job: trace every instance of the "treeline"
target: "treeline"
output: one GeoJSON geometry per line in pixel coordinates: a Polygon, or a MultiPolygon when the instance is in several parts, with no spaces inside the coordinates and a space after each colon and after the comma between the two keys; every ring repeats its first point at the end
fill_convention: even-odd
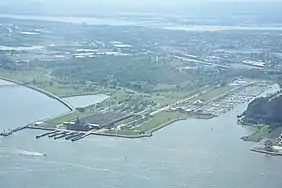
{"type": "Polygon", "coordinates": [[[278,122],[282,123],[282,96],[280,95],[279,95],[275,97],[270,97],[258,98],[253,101],[248,105],[248,109],[247,110],[243,115],[244,115],[248,118],[251,118],[256,119],[261,122],[278,122]]]}
{"type": "MultiPolygon", "coordinates": [[[[149,56],[137,57],[127,57],[106,56],[100,57],[79,59],[75,58],[64,61],[51,62],[42,64],[46,68],[52,71],[52,75],[57,78],[70,78],[67,80],[75,80],[85,84],[89,81],[101,86],[119,86],[139,91],[149,92],[153,90],[154,85],[159,84],[164,84],[175,85],[189,81],[200,79],[201,75],[197,76],[183,72],[180,72],[168,63],[165,62],[161,63],[157,63],[152,60],[153,58],[149,56]]],[[[203,82],[202,77],[199,81],[203,82]]]]}

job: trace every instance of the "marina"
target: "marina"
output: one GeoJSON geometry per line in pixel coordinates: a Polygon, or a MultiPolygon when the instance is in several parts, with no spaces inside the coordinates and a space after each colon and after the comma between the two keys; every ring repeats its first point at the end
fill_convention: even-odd
{"type": "MultiPolygon", "coordinates": [[[[142,139],[117,139],[112,137],[96,136],[90,136],[75,143],[75,147],[70,142],[56,141],[45,136],[35,141],[35,136],[47,133],[40,130],[18,132],[17,136],[13,136],[8,139],[0,137],[0,159],[1,165],[0,176],[4,179],[16,174],[19,181],[4,181],[4,187],[16,188],[21,183],[26,182],[32,188],[53,185],[51,179],[58,184],[71,187],[79,186],[87,188],[93,181],[92,177],[101,182],[105,181],[105,177],[111,179],[106,184],[113,187],[131,187],[133,181],[142,187],[168,187],[173,186],[177,187],[178,183],[189,185],[195,184],[199,181],[203,182],[199,188],[207,187],[211,184],[217,187],[244,187],[245,182],[252,182],[252,187],[263,188],[266,183],[273,187],[278,187],[282,184],[279,178],[282,174],[280,169],[281,163],[281,157],[271,157],[248,151],[252,145],[239,139],[242,135],[251,133],[248,128],[237,125],[237,115],[239,110],[244,110],[245,106],[241,106],[233,111],[210,120],[191,119],[177,122],[155,133],[153,137],[142,139]],[[7,147],[33,152],[33,153],[19,152],[7,149],[7,147]],[[117,177],[126,177],[121,184],[117,177]],[[231,181],[224,181],[220,178],[213,177],[225,177],[231,181]],[[48,156],[38,156],[34,153],[46,154],[48,156]],[[146,178],[136,175],[146,173],[146,178]],[[21,165],[21,172],[17,169],[17,165],[21,165]],[[170,137],[171,133],[178,137],[170,137]],[[34,177],[41,181],[33,181],[34,177]],[[27,175],[33,176],[27,180],[27,175]],[[199,134],[203,137],[199,140],[199,134]],[[45,180],[46,176],[51,177],[45,180]],[[213,126],[214,130],[210,131],[213,126]]],[[[98,188],[107,187],[102,185],[97,185],[98,188]]]]}
{"type": "Polygon", "coordinates": [[[90,135],[92,133],[86,132],[71,131],[65,130],[56,130],[54,131],[48,132],[41,135],[36,136],[37,139],[48,136],[49,138],[53,138],[54,140],[61,139],[65,138],[65,140],[72,140],[70,141],[74,142],[78,141],[90,135]]]}
{"type": "Polygon", "coordinates": [[[38,139],[45,136],[56,133],[57,132],[59,131],[51,131],[53,132],[48,132],[41,135],[36,136],[37,140],[38,139]]]}

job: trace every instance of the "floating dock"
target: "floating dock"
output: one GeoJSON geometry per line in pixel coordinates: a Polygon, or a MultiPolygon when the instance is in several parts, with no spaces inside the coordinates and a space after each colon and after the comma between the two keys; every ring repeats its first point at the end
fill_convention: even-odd
{"type": "Polygon", "coordinates": [[[66,132],[64,131],[58,131],[54,133],[50,135],[49,134],[49,138],[50,138],[61,135],[62,134],[66,132]]]}
{"type": "Polygon", "coordinates": [[[78,141],[84,138],[89,135],[91,134],[89,133],[81,133],[76,137],[71,139],[72,142],[78,141]]]}
{"type": "Polygon", "coordinates": [[[55,137],[54,138],[55,140],[68,136],[70,134],[72,133],[70,133],[65,131],[65,132],[62,133],[62,134],[55,137]]]}
{"type": "Polygon", "coordinates": [[[53,131],[51,132],[45,133],[41,135],[36,136],[37,140],[38,139],[45,136],[56,133],[57,132],[59,131],[53,131]]]}
{"type": "Polygon", "coordinates": [[[79,135],[79,133],[78,132],[74,132],[72,133],[64,139],[69,140],[79,135]]]}
{"type": "Polygon", "coordinates": [[[79,140],[84,134],[85,133],[78,133],[78,134],[70,140],[73,142],[79,140]]]}

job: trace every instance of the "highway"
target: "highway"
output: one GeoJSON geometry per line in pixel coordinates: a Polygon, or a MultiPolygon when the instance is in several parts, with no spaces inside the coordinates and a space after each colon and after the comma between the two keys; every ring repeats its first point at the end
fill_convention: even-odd
{"type": "Polygon", "coordinates": [[[173,56],[177,59],[179,59],[183,61],[198,63],[210,66],[214,66],[224,68],[230,68],[229,66],[217,64],[215,63],[213,63],[202,61],[191,59],[178,56],[173,56]]]}

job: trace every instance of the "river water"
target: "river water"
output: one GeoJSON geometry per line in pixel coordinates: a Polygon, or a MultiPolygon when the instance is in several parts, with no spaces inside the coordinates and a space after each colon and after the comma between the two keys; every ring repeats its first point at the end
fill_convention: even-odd
{"type": "Polygon", "coordinates": [[[65,22],[79,24],[86,23],[90,25],[100,25],[123,26],[142,26],[155,28],[159,28],[171,30],[192,31],[213,31],[236,30],[242,30],[265,31],[281,31],[282,29],[281,25],[277,26],[268,26],[270,25],[262,26],[239,26],[241,25],[235,26],[205,25],[185,25],[177,24],[169,22],[161,21],[143,21],[137,20],[131,21],[123,19],[106,18],[92,17],[88,17],[54,16],[50,16],[28,15],[18,15],[4,14],[0,14],[0,18],[8,18],[28,20],[35,20],[50,21],[65,22]]]}
{"type": "MultiPolygon", "coordinates": [[[[268,156],[251,152],[250,147],[254,144],[241,141],[240,137],[250,133],[252,131],[236,124],[236,115],[245,110],[246,105],[241,105],[232,111],[212,120],[189,120],[177,122],[155,133],[153,137],[134,140],[99,136],[92,136],[75,143],[63,140],[55,140],[47,138],[35,139],[35,136],[41,134],[41,131],[24,130],[6,138],[0,136],[0,188],[17,188],[21,187],[36,188],[40,187],[49,188],[87,188],[91,187],[102,188],[135,188],[179,188],[183,187],[200,188],[263,188],[267,187],[274,188],[281,188],[282,184],[281,178],[282,174],[281,168],[282,158],[268,156]],[[46,157],[40,153],[47,153],[46,157]]],[[[16,126],[67,111],[65,107],[49,98],[23,87],[0,88],[0,109],[1,121],[0,128],[7,126],[16,126]]]]}
{"type": "Polygon", "coordinates": [[[11,83],[6,81],[0,80],[0,117],[1,121],[0,126],[0,132],[9,128],[14,128],[28,124],[38,120],[43,119],[68,112],[68,109],[64,105],[60,103],[56,100],[50,98],[42,94],[27,88],[21,86],[17,86],[13,83],[11,87],[1,87],[1,85],[7,85],[11,83]]]}

